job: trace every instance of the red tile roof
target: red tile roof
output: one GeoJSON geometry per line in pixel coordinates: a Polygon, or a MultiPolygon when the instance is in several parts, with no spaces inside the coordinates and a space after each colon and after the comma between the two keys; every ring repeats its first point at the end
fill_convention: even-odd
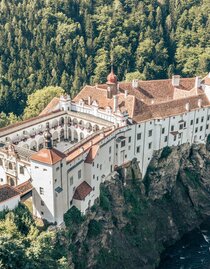
{"type": "Polygon", "coordinates": [[[5,185],[0,185],[0,203],[1,203],[7,200],[17,196],[21,196],[20,195],[19,191],[7,184],[3,184],[5,185]]]}
{"type": "Polygon", "coordinates": [[[90,163],[91,164],[95,158],[98,151],[99,147],[98,145],[93,145],[89,151],[89,152],[86,158],[85,163],[90,163]]]}
{"type": "Polygon", "coordinates": [[[51,101],[44,109],[39,115],[40,116],[51,113],[52,112],[56,109],[59,103],[59,101],[60,99],[56,97],[54,97],[51,101]]]}
{"type": "Polygon", "coordinates": [[[15,187],[16,190],[23,195],[28,192],[32,190],[33,188],[32,184],[31,184],[30,180],[27,181],[15,187]]]}
{"type": "MultiPolygon", "coordinates": [[[[129,115],[135,122],[139,122],[152,119],[167,117],[174,115],[181,114],[186,112],[186,104],[189,103],[190,110],[199,109],[198,99],[202,99],[202,107],[210,106],[210,103],[204,92],[201,88],[197,89],[194,88],[195,84],[195,78],[181,78],[179,87],[173,87],[171,79],[144,81],[138,81],[138,88],[133,88],[131,82],[123,82],[119,83],[118,103],[120,110],[127,109],[129,115]],[[126,98],[125,94],[126,90],[128,94],[126,98]]],[[[92,86],[85,86],[79,94],[74,99],[75,103],[82,99],[87,103],[88,96],[91,96],[92,100],[96,100],[101,108],[105,109],[108,105],[113,109],[113,99],[107,99],[107,85],[103,84],[104,85],[92,86]]],[[[210,79],[208,76],[204,79],[207,84],[210,79]]]]}
{"type": "Polygon", "coordinates": [[[54,148],[50,149],[46,149],[44,148],[39,151],[31,156],[31,160],[37,161],[43,163],[52,165],[57,163],[59,161],[65,158],[66,156],[66,155],[54,148]]]}
{"type": "Polygon", "coordinates": [[[92,190],[91,186],[85,181],[83,181],[76,189],[74,194],[73,199],[80,200],[84,200],[85,198],[92,190]]]}

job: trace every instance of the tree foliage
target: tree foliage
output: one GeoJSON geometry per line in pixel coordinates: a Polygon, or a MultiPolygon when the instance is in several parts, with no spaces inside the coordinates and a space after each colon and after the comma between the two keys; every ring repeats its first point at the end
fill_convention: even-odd
{"type": "Polygon", "coordinates": [[[23,116],[25,119],[33,117],[38,115],[47,105],[54,97],[60,97],[63,93],[64,95],[64,90],[60,87],[56,87],[48,86],[50,87],[45,87],[42,89],[36,91],[28,96],[27,105],[24,111],[24,115],[23,116]]]}
{"type": "Polygon", "coordinates": [[[146,79],[157,79],[166,78],[173,73],[179,73],[184,76],[204,75],[210,68],[209,50],[210,34],[209,28],[210,24],[209,17],[210,9],[208,1],[189,0],[151,1],[144,0],[140,1],[132,0],[65,0],[61,1],[53,0],[17,0],[0,0],[0,112],[3,111],[7,114],[13,112],[17,115],[21,115],[27,102],[27,97],[36,90],[48,86],[62,86],[67,93],[75,95],[85,83],[104,83],[110,68],[111,57],[113,57],[115,70],[120,80],[124,80],[127,73],[139,72],[146,79]]]}
{"type": "Polygon", "coordinates": [[[19,205],[19,207],[12,211],[6,212],[3,217],[0,221],[0,268],[9,269],[17,269],[15,268],[23,269],[32,268],[59,269],[63,268],[64,269],[68,268],[67,265],[67,261],[64,250],[58,252],[57,241],[57,236],[55,232],[51,232],[45,231],[40,233],[36,226],[32,217],[29,211],[23,205],[19,205]]]}

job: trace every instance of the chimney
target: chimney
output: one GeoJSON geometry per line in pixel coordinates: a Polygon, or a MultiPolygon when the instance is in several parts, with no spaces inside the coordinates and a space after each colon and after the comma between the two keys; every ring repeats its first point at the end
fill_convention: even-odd
{"type": "Polygon", "coordinates": [[[116,113],[118,108],[118,97],[119,96],[115,95],[113,97],[113,103],[114,101],[113,106],[113,112],[116,113]]]}
{"type": "Polygon", "coordinates": [[[100,137],[103,138],[105,137],[104,129],[102,133],[101,131],[100,137]]]}
{"type": "Polygon", "coordinates": [[[177,87],[180,85],[180,75],[173,75],[172,78],[172,86],[177,87]]]}
{"type": "Polygon", "coordinates": [[[124,97],[127,98],[128,94],[128,90],[125,90],[124,95],[125,93],[124,97]]]}
{"type": "Polygon", "coordinates": [[[110,99],[112,98],[112,92],[110,87],[107,87],[107,98],[110,99]]]}
{"type": "Polygon", "coordinates": [[[198,107],[201,108],[202,104],[202,100],[200,99],[198,99],[198,107]]]}
{"type": "Polygon", "coordinates": [[[133,79],[132,82],[132,87],[134,88],[138,88],[138,79],[133,79]]]}
{"type": "Polygon", "coordinates": [[[118,82],[117,84],[117,91],[118,93],[120,89],[119,84],[118,82]]]}
{"type": "Polygon", "coordinates": [[[88,105],[91,105],[92,99],[92,97],[90,96],[88,96],[88,105]]]}
{"type": "Polygon", "coordinates": [[[200,88],[201,84],[201,77],[196,76],[195,81],[195,88],[197,88],[195,89],[200,88]]]}
{"type": "Polygon", "coordinates": [[[84,152],[84,148],[82,147],[80,147],[80,151],[81,153],[84,152]]]}
{"type": "Polygon", "coordinates": [[[189,111],[190,109],[190,104],[188,103],[186,103],[185,107],[186,111],[189,111]]]}

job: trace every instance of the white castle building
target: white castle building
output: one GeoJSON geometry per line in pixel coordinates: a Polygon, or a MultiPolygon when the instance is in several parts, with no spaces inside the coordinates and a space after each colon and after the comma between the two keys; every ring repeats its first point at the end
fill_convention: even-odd
{"type": "Polygon", "coordinates": [[[34,118],[11,125],[0,129],[0,186],[0,196],[6,197],[4,189],[9,189],[8,184],[21,194],[22,199],[30,191],[32,195],[34,215],[60,225],[63,221],[63,216],[74,204],[83,214],[90,207],[99,196],[99,186],[117,167],[123,165],[136,158],[143,176],[145,175],[148,165],[155,151],[168,146],[176,146],[185,143],[205,143],[210,131],[210,73],[204,78],[182,78],[173,75],[172,79],[163,80],[123,82],[119,83],[113,71],[108,75],[106,84],[93,86],[85,86],[72,101],[68,95],[53,99],[39,116],[34,118]]]}

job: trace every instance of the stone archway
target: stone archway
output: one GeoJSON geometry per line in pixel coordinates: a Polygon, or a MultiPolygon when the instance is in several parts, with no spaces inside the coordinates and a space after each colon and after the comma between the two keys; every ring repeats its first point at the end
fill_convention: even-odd
{"type": "Polygon", "coordinates": [[[80,141],[84,139],[84,133],[82,131],[80,134],[80,141]]]}
{"type": "Polygon", "coordinates": [[[58,140],[58,133],[56,130],[52,135],[52,140],[53,146],[56,146],[58,142],[59,138],[58,140]]]}
{"type": "Polygon", "coordinates": [[[74,133],[74,143],[77,143],[78,141],[78,134],[76,130],[75,129],[73,135],[74,133]]]}
{"type": "Polygon", "coordinates": [[[37,151],[37,144],[36,140],[33,140],[30,144],[30,149],[36,151],[37,151]]]}
{"type": "Polygon", "coordinates": [[[64,141],[64,129],[61,129],[60,132],[60,141],[64,141]]]}
{"type": "Polygon", "coordinates": [[[72,141],[72,133],[70,128],[68,128],[68,138],[67,136],[68,141],[72,141]]]}
{"type": "Polygon", "coordinates": [[[40,149],[44,148],[44,137],[41,137],[38,141],[38,150],[42,150],[40,149]]]}

